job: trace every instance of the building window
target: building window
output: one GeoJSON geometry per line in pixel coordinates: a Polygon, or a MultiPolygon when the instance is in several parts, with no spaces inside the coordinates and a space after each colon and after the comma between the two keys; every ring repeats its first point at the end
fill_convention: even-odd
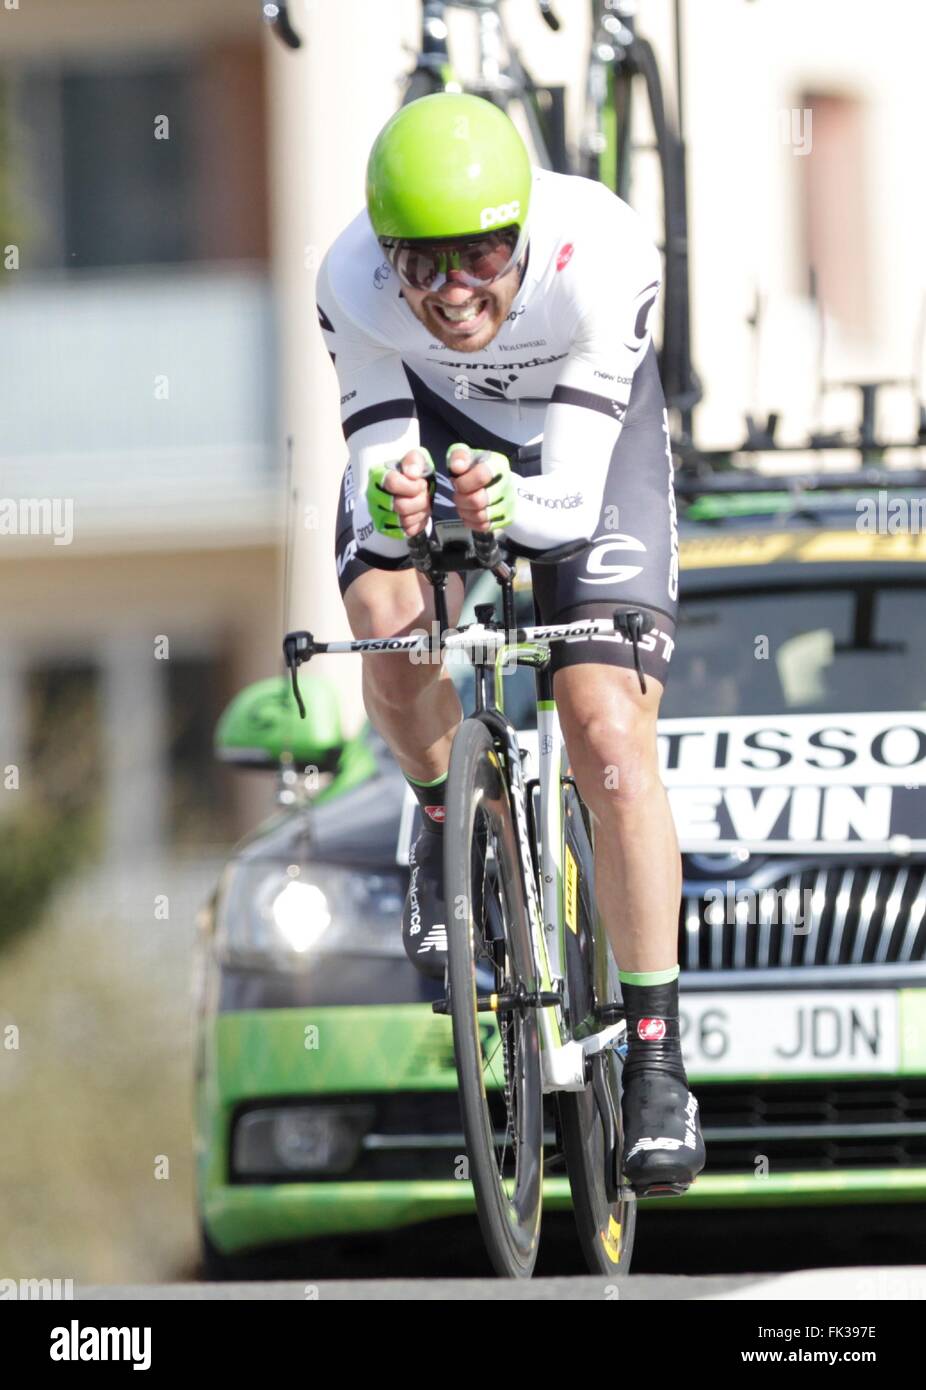
{"type": "Polygon", "coordinates": [[[149,57],[103,67],[0,67],[0,227],[16,228],[23,269],[84,269],[221,260],[265,261],[268,254],[265,111],[261,48],[256,43],[224,42],[156,63],[149,57]]]}
{"type": "Polygon", "coordinates": [[[61,124],[64,189],[64,249],[67,265],[77,268],[188,261],[195,256],[194,138],[189,69],[184,66],[137,73],[69,74],[61,78],[61,124]]]}

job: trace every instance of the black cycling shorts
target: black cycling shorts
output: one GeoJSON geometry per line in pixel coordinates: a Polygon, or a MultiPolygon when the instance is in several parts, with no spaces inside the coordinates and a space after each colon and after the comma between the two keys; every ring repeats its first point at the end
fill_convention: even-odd
{"type": "MultiPolygon", "coordinates": [[[[665,685],[675,636],[678,600],[678,538],[668,424],[655,353],[652,346],[635,374],[623,427],[610,461],[599,522],[589,545],[572,558],[552,565],[534,565],[532,579],[535,611],[540,624],[557,624],[585,618],[611,618],[616,603],[638,606],[651,616],[655,627],[638,643],[642,669],[665,685]]],[[[505,453],[517,473],[527,477],[540,472],[539,444],[522,448],[475,425],[467,416],[437,396],[406,367],[417,410],[421,444],[429,451],[439,475],[447,479],[446,452],[454,442],[505,453]]],[[[553,642],[551,670],[590,661],[627,668],[634,666],[631,643],[618,635],[553,642]]],[[[349,500],[353,489],[349,465],[341,485],[336,533],[336,560],[342,596],[357,576],[373,567],[357,556],[349,500]]],[[[455,518],[448,479],[435,493],[434,513],[437,520],[455,518]]]]}

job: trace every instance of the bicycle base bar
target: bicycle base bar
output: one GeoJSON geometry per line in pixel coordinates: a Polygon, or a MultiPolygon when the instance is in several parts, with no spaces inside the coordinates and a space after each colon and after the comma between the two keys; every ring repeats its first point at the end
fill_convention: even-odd
{"type": "Polygon", "coordinates": [[[316,640],[309,631],[291,632],[284,638],[283,648],[286,666],[290,673],[294,697],[302,718],[306,717],[297,678],[297,668],[317,654],[383,653],[415,653],[423,655],[438,652],[470,651],[482,663],[488,663],[488,654],[506,646],[543,643],[581,637],[620,635],[631,642],[641,690],[646,693],[645,678],[639,661],[638,640],[654,625],[649,616],[631,608],[615,608],[614,619],[586,619],[564,624],[516,628],[507,633],[500,627],[477,622],[460,629],[446,629],[440,632],[437,642],[426,634],[325,642],[316,640]]]}

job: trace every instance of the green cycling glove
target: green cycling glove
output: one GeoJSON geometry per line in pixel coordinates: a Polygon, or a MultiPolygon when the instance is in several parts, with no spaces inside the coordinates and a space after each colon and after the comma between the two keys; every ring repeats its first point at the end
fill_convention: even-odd
{"type": "Polygon", "coordinates": [[[483,462],[489,463],[494,475],[486,486],[488,517],[492,531],[505,529],[514,523],[517,495],[513,475],[508,458],[499,452],[471,450],[469,446],[458,443],[449,447],[446,455],[448,464],[453,451],[462,448],[469,449],[473,456],[471,467],[483,462]]]}
{"type": "MultiPolygon", "coordinates": [[[[397,464],[376,464],[369,471],[366,493],[366,498],[374,528],[377,532],[391,539],[403,541],[407,538],[394,505],[396,499],[392,493],[386,490],[384,484],[387,474],[397,468],[397,464]]],[[[430,495],[433,499],[435,487],[435,467],[429,453],[425,448],[418,447],[416,451],[423,456],[426,464],[430,495]]]]}

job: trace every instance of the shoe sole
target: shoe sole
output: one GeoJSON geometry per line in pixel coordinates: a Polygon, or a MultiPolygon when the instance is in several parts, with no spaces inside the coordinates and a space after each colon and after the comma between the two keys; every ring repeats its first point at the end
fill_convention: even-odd
{"type": "Polygon", "coordinates": [[[673,1196],[682,1195],[687,1192],[691,1184],[671,1183],[662,1182],[639,1185],[630,1184],[635,1195],[639,1198],[663,1196],[673,1196]]]}

